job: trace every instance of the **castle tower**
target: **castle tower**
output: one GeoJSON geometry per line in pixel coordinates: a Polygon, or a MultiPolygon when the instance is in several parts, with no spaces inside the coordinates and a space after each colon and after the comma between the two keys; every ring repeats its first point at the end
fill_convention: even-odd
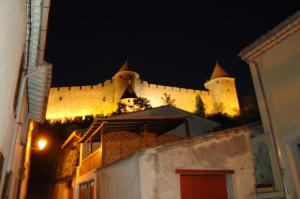
{"type": "Polygon", "coordinates": [[[134,104],[134,100],[137,98],[138,98],[135,92],[133,87],[132,87],[131,83],[129,83],[125,91],[121,96],[120,101],[119,99],[119,103],[123,104],[124,107],[121,108],[124,109],[120,111],[124,112],[131,112],[135,110],[134,104]]]}
{"type": "Polygon", "coordinates": [[[117,73],[112,77],[114,88],[114,92],[113,94],[116,98],[116,102],[119,101],[129,88],[132,90],[134,89],[136,81],[140,78],[139,74],[134,71],[129,67],[128,62],[127,60],[126,60],[117,73]]]}
{"type": "Polygon", "coordinates": [[[211,77],[209,81],[207,81],[204,85],[206,89],[208,89],[212,97],[213,108],[215,113],[221,113],[226,114],[230,116],[235,116],[239,115],[239,109],[240,111],[236,88],[235,85],[235,78],[229,76],[229,75],[222,67],[217,61],[211,77]]]}

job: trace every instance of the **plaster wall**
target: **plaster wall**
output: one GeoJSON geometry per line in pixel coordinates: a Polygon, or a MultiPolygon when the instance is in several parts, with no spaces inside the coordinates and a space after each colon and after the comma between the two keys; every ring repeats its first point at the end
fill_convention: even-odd
{"type": "MultiPolygon", "coordinates": [[[[270,50],[262,56],[257,61],[265,90],[268,103],[271,110],[270,110],[275,129],[278,137],[282,137],[290,131],[300,127],[300,103],[299,105],[300,97],[300,53],[299,49],[300,43],[300,33],[299,31],[288,38],[270,50]]],[[[260,89],[257,83],[259,82],[255,82],[256,89],[260,89]]],[[[253,76],[253,79],[257,79],[257,76],[253,76]]],[[[267,122],[264,119],[263,122],[267,122]]]]}
{"type": "Polygon", "coordinates": [[[14,103],[14,97],[17,86],[17,82],[23,51],[24,44],[25,40],[26,30],[26,2],[17,0],[2,0],[0,3],[0,72],[0,108],[1,112],[0,117],[0,152],[2,152],[5,158],[7,157],[8,149],[11,142],[11,138],[13,127],[15,123],[13,101],[14,103]]]}
{"type": "Polygon", "coordinates": [[[200,137],[194,139],[146,150],[145,153],[140,156],[139,163],[139,171],[144,175],[140,175],[140,179],[141,199],[180,199],[180,175],[175,173],[175,169],[223,169],[234,170],[235,172],[232,176],[234,198],[250,199],[255,198],[255,172],[253,166],[253,160],[249,135],[249,130],[245,128],[236,133],[237,129],[230,132],[223,132],[200,137]]]}
{"type": "Polygon", "coordinates": [[[33,130],[35,125],[33,121],[30,121],[29,125],[28,130],[27,142],[25,151],[24,164],[23,176],[20,187],[20,193],[19,198],[21,199],[25,199],[27,195],[28,183],[30,175],[30,163],[31,157],[30,159],[31,154],[32,138],[33,130]]]}
{"type": "MultiPolygon", "coordinates": [[[[21,180],[28,180],[28,176],[24,176],[24,163],[25,157],[26,145],[22,144],[21,143],[22,138],[26,136],[27,135],[28,127],[28,112],[27,97],[25,94],[20,101],[21,105],[20,121],[23,125],[18,125],[17,129],[17,133],[16,140],[12,140],[10,144],[11,145],[15,145],[13,150],[14,150],[13,154],[13,158],[12,162],[11,169],[10,168],[11,174],[9,188],[9,192],[8,198],[13,198],[17,197],[18,192],[21,194],[19,191],[21,183],[21,180]]],[[[5,168],[9,166],[6,161],[5,166],[5,168]]]]}
{"type": "MultiPolygon", "coordinates": [[[[300,92],[299,94],[300,86],[300,53],[299,49],[300,43],[300,32],[297,31],[289,35],[282,41],[277,43],[276,39],[272,40],[277,44],[271,47],[267,51],[255,58],[254,62],[249,64],[256,93],[262,121],[266,134],[271,132],[270,124],[272,124],[275,135],[274,138],[279,151],[278,155],[281,166],[284,173],[283,177],[287,190],[287,198],[299,198],[300,194],[300,190],[299,186],[300,182],[300,161],[299,150],[294,148],[300,143],[299,135],[300,131],[300,92]],[[269,109],[269,115],[267,115],[267,105],[269,109]]],[[[299,24],[295,24],[295,28],[299,28],[299,24]]]]}
{"type": "MultiPolygon", "coordinates": [[[[0,108],[1,112],[0,117],[0,151],[4,157],[4,163],[2,173],[0,177],[0,191],[2,194],[2,190],[4,181],[4,177],[7,170],[9,155],[13,151],[10,151],[10,147],[14,141],[12,137],[15,126],[15,114],[14,99],[17,87],[19,71],[21,66],[22,57],[26,33],[26,2],[18,0],[2,0],[0,3],[0,70],[0,108]]],[[[18,173],[15,173],[13,168],[13,176],[17,178],[18,173]]],[[[20,157],[15,156],[15,158],[20,159],[20,157]]],[[[19,164],[15,166],[20,166],[19,164]]]]}
{"type": "Polygon", "coordinates": [[[98,198],[121,199],[119,198],[126,199],[140,199],[139,180],[139,172],[137,160],[137,156],[132,156],[132,157],[117,163],[101,169],[101,170],[97,171],[97,195],[101,197],[98,198]]]}

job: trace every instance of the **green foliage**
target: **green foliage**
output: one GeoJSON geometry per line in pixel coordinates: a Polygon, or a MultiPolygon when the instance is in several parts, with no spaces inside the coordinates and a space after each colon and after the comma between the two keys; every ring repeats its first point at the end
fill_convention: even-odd
{"type": "Polygon", "coordinates": [[[240,116],[240,118],[244,124],[245,123],[256,122],[261,120],[260,115],[260,113],[258,107],[257,102],[255,97],[251,97],[247,96],[249,97],[243,97],[241,101],[240,116]]]}
{"type": "Polygon", "coordinates": [[[163,101],[165,105],[176,106],[175,103],[176,100],[171,98],[170,94],[165,93],[164,92],[163,97],[160,98],[163,100],[163,101]]]}
{"type": "Polygon", "coordinates": [[[133,100],[133,105],[130,105],[122,102],[118,102],[118,108],[116,112],[117,114],[129,112],[134,111],[138,111],[147,109],[151,109],[152,107],[149,100],[146,98],[138,97],[133,100]]]}
{"type": "Polygon", "coordinates": [[[205,117],[205,106],[199,94],[198,96],[197,94],[196,99],[196,110],[195,114],[202,117],[205,117]]]}
{"type": "Polygon", "coordinates": [[[118,107],[116,111],[117,114],[119,114],[127,112],[127,108],[126,110],[127,105],[125,103],[119,102],[118,101],[118,105],[117,103],[118,107]]]}
{"type": "MultiPolygon", "coordinates": [[[[215,121],[219,123],[221,125],[214,130],[220,130],[240,126],[251,123],[258,122],[261,120],[257,104],[256,99],[252,97],[247,97],[243,99],[242,100],[241,107],[239,116],[232,117],[228,115],[219,112],[219,113],[209,116],[206,118],[215,121]]],[[[221,105],[219,111],[223,109],[221,105]]]]}
{"type": "Polygon", "coordinates": [[[152,107],[149,100],[146,98],[139,97],[135,99],[134,98],[134,103],[135,109],[140,110],[151,109],[152,107]]]}
{"type": "Polygon", "coordinates": [[[229,115],[221,113],[216,113],[216,114],[208,116],[207,119],[214,121],[219,123],[220,125],[213,130],[215,131],[230,128],[236,127],[241,125],[241,124],[238,117],[230,117],[229,115]]]}

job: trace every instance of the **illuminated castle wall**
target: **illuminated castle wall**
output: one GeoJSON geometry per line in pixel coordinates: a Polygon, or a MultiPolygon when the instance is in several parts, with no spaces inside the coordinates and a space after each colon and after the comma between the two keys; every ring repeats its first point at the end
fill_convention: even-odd
{"type": "Polygon", "coordinates": [[[239,106],[234,79],[228,75],[222,67],[217,63],[210,80],[205,83],[207,90],[198,90],[150,84],[146,81],[140,79],[139,74],[130,70],[126,62],[117,73],[113,77],[111,80],[107,80],[101,84],[86,86],[62,87],[51,88],[48,100],[46,119],[53,121],[58,120],[73,119],[76,117],[82,117],[90,115],[107,115],[113,112],[117,109],[117,104],[130,83],[133,88],[135,93],[139,97],[147,98],[150,102],[153,108],[164,105],[162,98],[165,93],[171,96],[172,99],[175,99],[175,107],[191,112],[196,112],[197,96],[200,96],[205,106],[206,115],[208,115],[219,112],[225,113],[231,116],[238,115],[239,113],[239,106]]]}

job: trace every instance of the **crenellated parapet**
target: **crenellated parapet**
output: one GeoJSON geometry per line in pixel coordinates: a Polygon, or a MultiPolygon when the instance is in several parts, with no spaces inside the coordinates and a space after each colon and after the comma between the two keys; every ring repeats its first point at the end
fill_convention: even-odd
{"type": "MultiPolygon", "coordinates": [[[[226,113],[232,116],[238,114],[239,110],[238,100],[235,85],[234,78],[225,76],[224,75],[219,77],[220,73],[216,74],[214,70],[214,72],[211,80],[205,83],[205,87],[209,90],[197,90],[193,89],[153,84],[141,79],[138,73],[130,70],[126,62],[121,68],[112,78],[96,85],[50,88],[46,118],[53,121],[58,120],[73,119],[77,117],[83,117],[91,115],[107,115],[115,112],[117,108],[117,104],[129,85],[134,89],[135,94],[139,97],[147,98],[149,100],[152,107],[157,107],[165,105],[163,100],[164,94],[169,95],[174,101],[175,106],[182,109],[193,113],[197,111],[197,99],[201,98],[205,107],[206,115],[209,115],[218,112],[226,113]],[[219,106],[223,106],[222,111],[219,106]]],[[[219,69],[215,69],[219,72],[223,70],[219,69]]]]}

